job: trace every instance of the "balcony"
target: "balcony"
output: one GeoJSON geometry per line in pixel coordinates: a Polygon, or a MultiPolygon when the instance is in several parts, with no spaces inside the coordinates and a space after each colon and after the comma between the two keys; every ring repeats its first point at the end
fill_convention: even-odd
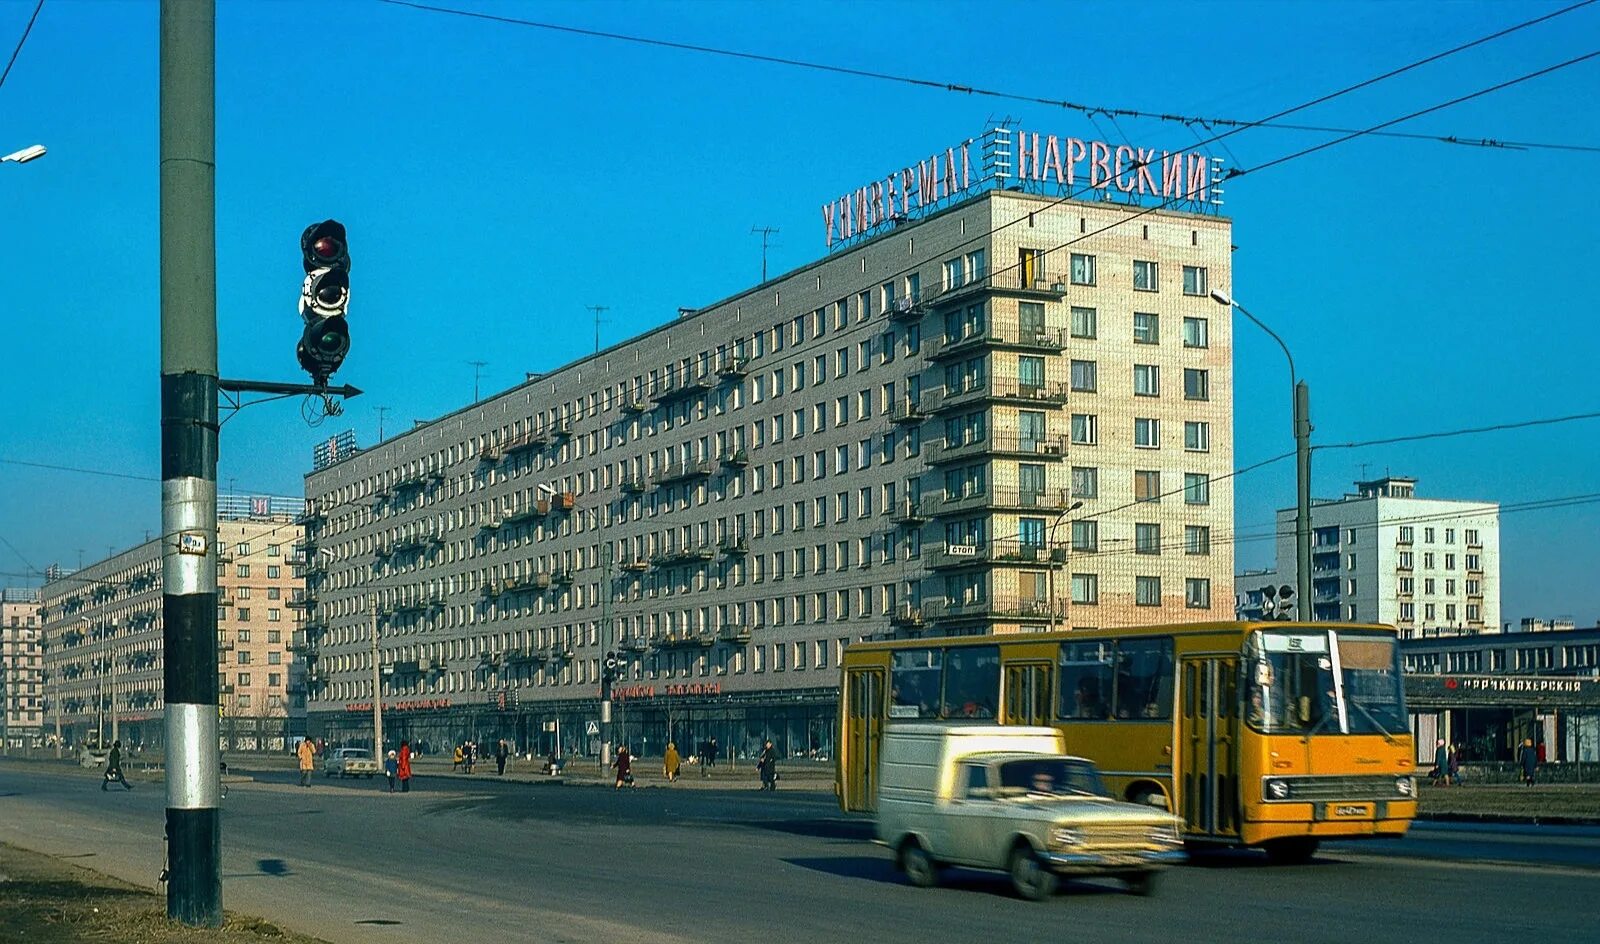
{"type": "Polygon", "coordinates": [[[887,313],[891,321],[903,321],[910,322],[920,320],[927,310],[917,299],[910,297],[898,297],[889,302],[887,306],[887,313]]]}
{"type": "Polygon", "coordinates": [[[710,546],[696,546],[692,547],[671,549],[660,552],[652,559],[652,563],[658,566],[667,566],[703,563],[715,560],[718,554],[718,549],[710,546]]]}
{"type": "Polygon", "coordinates": [[[941,444],[929,447],[927,461],[931,464],[936,464],[968,460],[977,456],[997,455],[1044,459],[1059,461],[1065,457],[1067,444],[1065,435],[1049,435],[1039,438],[1025,438],[1014,432],[995,432],[984,439],[972,441],[941,444]]]}
{"type": "Polygon", "coordinates": [[[728,468],[745,468],[751,463],[748,453],[742,449],[734,449],[723,454],[719,460],[721,466],[728,468]]]}
{"type": "Polygon", "coordinates": [[[1025,331],[1012,326],[991,326],[986,330],[955,338],[945,337],[930,353],[931,360],[939,360],[961,356],[984,348],[1058,354],[1066,349],[1066,333],[1062,330],[1025,331]]]}
{"type": "Polygon", "coordinates": [[[647,408],[644,402],[639,398],[629,395],[622,398],[619,405],[621,410],[626,413],[635,415],[644,413],[647,408]]]}
{"type": "Polygon", "coordinates": [[[980,494],[952,496],[947,496],[942,502],[935,504],[935,514],[940,516],[969,512],[973,510],[986,508],[1054,513],[1066,510],[1072,505],[1072,499],[1068,490],[1062,489],[1039,491],[1021,490],[1014,486],[998,486],[980,494]]]}
{"type": "Polygon", "coordinates": [[[932,520],[933,516],[931,509],[934,505],[933,499],[927,497],[920,499],[902,499],[890,515],[890,520],[895,524],[901,526],[919,526],[932,520]]]}
{"type": "Polygon", "coordinates": [[[696,460],[676,463],[662,469],[655,477],[655,482],[658,486],[662,486],[709,476],[711,472],[710,463],[704,460],[696,460]]]}
{"type": "Polygon", "coordinates": [[[397,615],[418,614],[437,609],[442,609],[446,603],[442,594],[419,594],[404,598],[390,608],[390,615],[397,615]]]}
{"type": "Polygon", "coordinates": [[[574,575],[569,571],[558,571],[549,575],[549,580],[553,585],[565,587],[571,586],[574,582],[574,575]]]}
{"type": "Polygon", "coordinates": [[[899,628],[919,629],[926,624],[920,606],[909,602],[900,602],[890,616],[890,624],[899,628]]]}
{"type": "Polygon", "coordinates": [[[748,626],[731,624],[721,627],[718,633],[718,639],[723,642],[738,645],[748,644],[753,636],[748,626]]]}
{"type": "Polygon", "coordinates": [[[718,376],[724,379],[741,379],[747,376],[749,372],[747,360],[741,357],[733,357],[722,360],[717,369],[718,376]]]}
{"type": "Polygon", "coordinates": [[[907,397],[898,399],[893,405],[890,418],[892,423],[900,425],[909,425],[921,423],[928,419],[930,414],[922,407],[921,398],[914,399],[907,397]]]}
{"type": "Polygon", "coordinates": [[[740,557],[749,553],[749,547],[747,541],[742,538],[735,539],[725,538],[719,544],[719,552],[725,556],[734,557],[740,557]]]}
{"type": "Polygon", "coordinates": [[[550,507],[557,512],[569,512],[575,509],[575,493],[571,492],[558,492],[553,495],[550,500],[550,507]]]}
{"type": "Polygon", "coordinates": [[[985,544],[947,544],[925,550],[926,566],[932,569],[950,569],[976,566],[1011,565],[1038,567],[1062,562],[1065,557],[1065,548],[1058,548],[1053,551],[1042,546],[1023,543],[1015,539],[993,540],[985,544]]]}
{"type": "Polygon", "coordinates": [[[695,378],[673,378],[659,384],[655,389],[652,396],[653,402],[658,405],[666,404],[705,393],[713,389],[714,385],[709,377],[697,377],[695,378]]]}
{"type": "Polygon", "coordinates": [[[622,561],[619,566],[624,572],[635,573],[642,573],[648,570],[650,566],[650,561],[640,558],[630,558],[622,561]]]}
{"type": "Polygon", "coordinates": [[[501,518],[502,526],[510,526],[534,521],[542,518],[549,514],[551,504],[548,499],[539,498],[512,509],[506,509],[501,518]]]}
{"type": "Polygon", "coordinates": [[[646,491],[647,485],[644,479],[637,477],[625,477],[620,482],[620,488],[623,493],[628,494],[641,494],[646,491]]]}
{"type": "Polygon", "coordinates": [[[645,652],[649,646],[648,640],[641,636],[633,636],[625,639],[621,642],[621,647],[624,651],[633,652],[645,652]]]}

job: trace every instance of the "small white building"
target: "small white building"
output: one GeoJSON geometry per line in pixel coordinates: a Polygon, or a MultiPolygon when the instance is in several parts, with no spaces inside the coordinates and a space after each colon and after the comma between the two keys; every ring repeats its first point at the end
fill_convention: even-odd
{"type": "MultiPolygon", "coordinates": [[[[1315,619],[1386,623],[1399,627],[1405,636],[1500,632],[1498,503],[1417,498],[1416,479],[1390,476],[1356,484],[1357,492],[1334,500],[1312,500],[1312,601],[1298,601],[1291,615],[1315,619]]],[[[1239,574],[1234,580],[1240,618],[1258,618],[1262,611],[1264,586],[1296,586],[1294,508],[1277,511],[1276,569],[1239,574]]]]}

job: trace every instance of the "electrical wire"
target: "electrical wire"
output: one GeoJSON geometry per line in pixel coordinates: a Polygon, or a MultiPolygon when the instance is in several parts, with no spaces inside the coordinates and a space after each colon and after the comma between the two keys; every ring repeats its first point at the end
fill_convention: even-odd
{"type": "Polygon", "coordinates": [[[9,75],[21,51],[42,8],[44,0],[39,0],[25,27],[23,32],[4,70],[0,72],[0,88],[4,85],[6,79],[9,75]]]}
{"type": "MultiPolygon", "coordinates": [[[[1078,112],[1092,119],[1103,114],[1114,122],[1119,117],[1178,123],[1224,126],[1231,129],[1210,139],[1206,144],[1250,128],[1264,127],[1285,130],[1346,133],[1349,129],[1280,124],[1276,120],[1566,14],[1597,2],[1586,0],[1497,31],[1255,121],[1185,115],[1097,105],[989,89],[967,85],[717,47],[584,28],[400,0],[378,0],[386,4],[426,12],[620,42],[850,76],[972,96],[1024,102],[1078,112]]],[[[1369,130],[1371,135],[1425,140],[1462,145],[1515,149],[1551,149],[1600,152],[1600,146],[1592,146],[1503,141],[1486,137],[1475,138],[1452,135],[1395,134],[1369,130]]]]}

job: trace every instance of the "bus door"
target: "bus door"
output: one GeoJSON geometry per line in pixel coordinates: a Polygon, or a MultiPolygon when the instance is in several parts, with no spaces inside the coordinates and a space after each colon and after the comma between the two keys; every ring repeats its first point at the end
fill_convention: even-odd
{"type": "Polygon", "coordinates": [[[844,768],[843,798],[845,809],[853,811],[871,811],[876,809],[879,750],[883,733],[883,721],[885,713],[885,671],[881,668],[849,669],[846,674],[844,712],[848,734],[844,768]]]}
{"type": "Polygon", "coordinates": [[[1053,717],[1052,682],[1053,664],[1049,662],[1007,664],[1004,678],[1005,694],[1005,712],[1004,723],[1019,725],[1050,725],[1053,717]]]}
{"type": "Polygon", "coordinates": [[[1181,782],[1180,812],[1186,821],[1186,832],[1227,838],[1238,836],[1237,728],[1236,691],[1237,658],[1232,656],[1206,656],[1181,659],[1180,675],[1182,712],[1179,735],[1181,782]]]}

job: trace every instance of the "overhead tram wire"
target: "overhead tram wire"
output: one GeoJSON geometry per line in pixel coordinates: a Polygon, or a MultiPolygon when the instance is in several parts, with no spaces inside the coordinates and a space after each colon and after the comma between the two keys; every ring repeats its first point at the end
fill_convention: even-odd
{"type": "MultiPolygon", "coordinates": [[[[1593,4],[1598,0],[1585,0],[1483,36],[1255,121],[1179,114],[1089,104],[966,85],[751,52],[571,26],[400,0],[377,0],[382,3],[420,11],[602,39],[901,84],[925,89],[1036,104],[1078,112],[1092,119],[1096,115],[1154,120],[1182,124],[1197,122],[1230,128],[1212,141],[1253,128],[1344,134],[1355,129],[1279,124],[1277,120],[1432,63],[1593,4]]],[[[1600,146],[1519,142],[1455,135],[1433,135],[1376,131],[1372,135],[1492,148],[1547,149],[1600,153],[1600,146]]]]}
{"type": "Polygon", "coordinates": [[[3,71],[0,71],[0,88],[3,86],[31,32],[33,26],[42,8],[44,0],[38,0],[34,10],[28,21],[20,38],[3,71]]]}

